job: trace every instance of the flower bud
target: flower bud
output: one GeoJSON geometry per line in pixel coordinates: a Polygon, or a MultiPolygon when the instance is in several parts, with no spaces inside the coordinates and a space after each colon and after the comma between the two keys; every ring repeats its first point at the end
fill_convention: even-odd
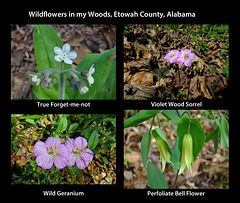
{"type": "Polygon", "coordinates": [[[168,150],[167,143],[160,137],[159,136],[156,140],[156,144],[158,149],[159,149],[160,155],[160,159],[162,162],[162,173],[164,170],[166,165],[166,161],[170,162],[168,163],[173,163],[170,160],[170,154],[168,150]]]}
{"type": "Polygon", "coordinates": [[[178,174],[179,176],[182,173],[186,166],[187,166],[187,167],[190,171],[192,174],[191,166],[194,160],[193,153],[193,140],[191,135],[189,134],[185,134],[183,138],[182,145],[182,154],[181,167],[178,174]]]}

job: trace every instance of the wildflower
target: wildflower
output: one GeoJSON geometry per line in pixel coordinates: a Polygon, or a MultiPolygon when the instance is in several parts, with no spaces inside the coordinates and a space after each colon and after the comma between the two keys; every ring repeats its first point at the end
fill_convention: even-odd
{"type": "Polygon", "coordinates": [[[40,73],[35,74],[37,73],[30,74],[31,78],[32,76],[31,80],[34,84],[35,82],[37,87],[40,83],[42,79],[45,75],[44,72],[38,72],[40,73]]]}
{"type": "Polygon", "coordinates": [[[37,156],[36,161],[37,164],[44,169],[49,169],[51,168],[53,164],[59,169],[60,169],[64,168],[67,164],[67,159],[69,155],[69,151],[68,150],[64,144],[61,144],[61,140],[59,138],[55,137],[49,137],[45,142],[45,143],[41,141],[36,142],[35,147],[34,145],[33,153],[37,156]]]}
{"type": "Polygon", "coordinates": [[[87,140],[85,138],[78,136],[80,137],[78,137],[74,139],[70,138],[66,140],[65,145],[70,153],[67,163],[68,166],[73,166],[75,163],[76,161],[76,164],[79,169],[83,169],[87,167],[89,163],[93,158],[93,153],[90,149],[86,148],[88,143],[87,144],[87,140]]]}
{"type": "Polygon", "coordinates": [[[170,160],[170,155],[167,144],[161,137],[159,137],[156,139],[156,143],[158,150],[159,148],[160,154],[160,158],[162,162],[162,173],[164,170],[166,165],[166,161],[170,162],[168,163],[173,163],[170,160]]]}
{"type": "Polygon", "coordinates": [[[72,64],[74,62],[70,59],[75,59],[77,57],[77,53],[75,52],[69,52],[70,50],[70,45],[67,43],[63,45],[62,49],[58,47],[54,47],[54,50],[57,55],[53,58],[57,61],[61,62],[63,61],[68,64],[72,64]]]}
{"type": "Polygon", "coordinates": [[[184,65],[188,67],[191,66],[192,62],[192,59],[196,59],[194,58],[196,57],[194,53],[192,53],[190,49],[184,49],[186,50],[181,50],[180,54],[179,55],[179,59],[178,57],[177,61],[181,66],[184,62],[184,65]]]}
{"type": "Polygon", "coordinates": [[[180,54],[181,53],[177,50],[170,50],[166,56],[164,58],[167,62],[174,63],[176,62],[180,54]]]}
{"type": "Polygon", "coordinates": [[[94,82],[94,77],[93,79],[92,75],[95,71],[95,68],[93,68],[94,64],[93,64],[86,75],[87,75],[87,79],[89,83],[90,87],[94,82]]]}
{"type": "Polygon", "coordinates": [[[193,140],[191,135],[189,134],[185,134],[183,138],[182,145],[182,154],[181,167],[178,174],[179,176],[182,173],[186,166],[187,166],[187,167],[190,171],[192,174],[191,166],[194,160],[193,153],[193,140]]]}

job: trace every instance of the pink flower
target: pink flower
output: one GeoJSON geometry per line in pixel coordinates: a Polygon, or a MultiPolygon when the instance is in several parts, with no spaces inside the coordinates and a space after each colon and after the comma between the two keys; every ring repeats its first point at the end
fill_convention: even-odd
{"type": "Polygon", "coordinates": [[[36,159],[36,163],[41,167],[44,169],[50,169],[54,163],[58,169],[60,169],[64,168],[67,164],[67,159],[69,155],[69,151],[67,149],[64,144],[61,144],[61,140],[59,138],[55,137],[48,137],[45,143],[41,141],[36,142],[35,147],[34,145],[33,153],[37,156],[36,159]]]}
{"type": "Polygon", "coordinates": [[[184,65],[188,67],[191,66],[192,62],[192,59],[196,59],[194,58],[196,57],[194,53],[192,53],[190,49],[184,49],[186,50],[181,50],[180,54],[177,60],[177,61],[181,66],[184,62],[184,65]]]}
{"type": "Polygon", "coordinates": [[[79,169],[83,169],[87,167],[89,163],[93,158],[93,153],[90,149],[86,148],[88,144],[86,139],[82,137],[78,137],[74,139],[70,138],[66,140],[65,145],[66,146],[70,153],[67,163],[68,166],[73,166],[75,163],[76,161],[76,164],[79,169]]]}
{"type": "Polygon", "coordinates": [[[164,58],[167,62],[174,63],[176,62],[180,54],[181,53],[177,50],[170,50],[166,56],[164,58]]]}

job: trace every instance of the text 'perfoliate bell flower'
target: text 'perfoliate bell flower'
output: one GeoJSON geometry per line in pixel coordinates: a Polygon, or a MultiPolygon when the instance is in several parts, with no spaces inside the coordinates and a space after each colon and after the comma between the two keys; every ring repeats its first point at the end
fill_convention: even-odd
{"type": "Polygon", "coordinates": [[[158,149],[159,149],[160,153],[160,159],[162,162],[162,173],[164,170],[166,165],[166,161],[170,162],[168,163],[173,163],[170,160],[170,152],[169,154],[167,143],[160,137],[159,136],[156,140],[156,144],[158,149]]]}
{"type": "Polygon", "coordinates": [[[183,172],[186,166],[187,166],[187,167],[190,171],[192,174],[191,166],[194,160],[193,153],[193,140],[191,134],[185,134],[183,138],[182,145],[182,154],[181,167],[178,174],[179,175],[183,172]]]}

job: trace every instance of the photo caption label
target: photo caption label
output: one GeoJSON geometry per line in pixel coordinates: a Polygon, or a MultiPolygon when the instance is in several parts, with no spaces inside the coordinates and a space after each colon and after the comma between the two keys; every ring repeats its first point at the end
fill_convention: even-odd
{"type": "Polygon", "coordinates": [[[205,192],[197,192],[188,190],[184,191],[186,190],[182,191],[173,191],[175,192],[171,191],[147,191],[147,196],[177,196],[175,197],[180,196],[205,196],[205,192]]]}
{"type": "Polygon", "coordinates": [[[82,103],[74,102],[37,102],[37,107],[46,108],[50,108],[48,107],[55,108],[65,108],[72,107],[77,108],[81,107],[79,108],[90,107],[91,105],[91,103],[89,102],[80,102],[82,103]]]}
{"type": "Polygon", "coordinates": [[[151,102],[151,106],[154,107],[185,107],[183,108],[188,107],[202,107],[202,101],[200,102],[191,102],[187,101],[177,102],[168,101],[170,102],[151,102]]]}

